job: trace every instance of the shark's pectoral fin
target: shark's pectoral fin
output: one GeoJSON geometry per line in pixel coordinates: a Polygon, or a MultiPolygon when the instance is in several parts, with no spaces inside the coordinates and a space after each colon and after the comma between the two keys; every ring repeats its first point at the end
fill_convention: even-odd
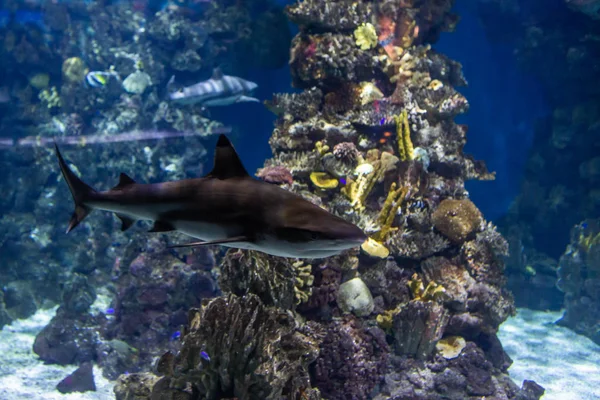
{"type": "Polygon", "coordinates": [[[244,96],[244,95],[238,98],[236,102],[238,103],[241,102],[260,102],[260,100],[256,98],[248,96],[244,96]]]}
{"type": "Polygon", "coordinates": [[[119,178],[119,182],[116,186],[111,189],[113,190],[119,190],[136,183],[133,179],[124,173],[121,173],[119,178]]]}
{"type": "Polygon", "coordinates": [[[125,231],[131,227],[135,222],[135,220],[129,217],[124,215],[116,214],[117,216],[120,220],[122,224],[121,227],[121,231],[125,231]]]}
{"type": "Polygon", "coordinates": [[[158,232],[167,232],[176,230],[174,226],[171,224],[167,222],[161,221],[155,221],[153,227],[148,231],[153,233],[158,232]]]}
{"type": "Polygon", "coordinates": [[[195,242],[177,245],[168,246],[168,248],[175,248],[192,247],[210,245],[217,245],[236,242],[249,242],[252,240],[246,236],[236,236],[238,237],[233,237],[208,241],[195,242]]]}

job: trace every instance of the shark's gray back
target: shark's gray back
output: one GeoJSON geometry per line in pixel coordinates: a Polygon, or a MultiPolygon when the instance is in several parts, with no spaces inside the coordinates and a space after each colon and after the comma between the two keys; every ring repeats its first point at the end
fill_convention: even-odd
{"type": "Polygon", "coordinates": [[[236,98],[250,92],[258,86],[255,83],[233,76],[224,75],[219,79],[212,78],[207,80],[183,89],[185,99],[195,102],[205,102],[222,100],[223,103],[231,102],[236,98]]]}

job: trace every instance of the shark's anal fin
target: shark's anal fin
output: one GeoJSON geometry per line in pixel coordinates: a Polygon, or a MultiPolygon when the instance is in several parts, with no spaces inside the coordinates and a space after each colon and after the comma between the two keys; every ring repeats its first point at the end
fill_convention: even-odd
{"type": "Polygon", "coordinates": [[[210,245],[216,245],[237,242],[251,242],[250,238],[246,236],[238,236],[234,237],[209,241],[195,242],[177,245],[168,246],[168,248],[177,248],[192,247],[210,245]]]}
{"type": "Polygon", "coordinates": [[[175,229],[172,224],[162,221],[158,220],[157,222],[156,220],[153,226],[149,231],[154,233],[159,232],[165,232],[174,231],[175,229]]]}
{"type": "Polygon", "coordinates": [[[228,138],[223,134],[221,134],[218,139],[215,151],[215,156],[213,169],[207,176],[207,177],[219,179],[226,179],[238,177],[239,178],[249,177],[249,176],[238,155],[228,138]]]}
{"type": "Polygon", "coordinates": [[[117,216],[120,220],[122,224],[121,227],[121,231],[125,231],[131,227],[135,222],[135,220],[129,217],[124,215],[116,214],[117,216]]]}
{"type": "Polygon", "coordinates": [[[121,190],[126,187],[136,183],[133,179],[124,173],[121,173],[119,178],[119,182],[116,186],[111,189],[113,190],[121,190]]]}

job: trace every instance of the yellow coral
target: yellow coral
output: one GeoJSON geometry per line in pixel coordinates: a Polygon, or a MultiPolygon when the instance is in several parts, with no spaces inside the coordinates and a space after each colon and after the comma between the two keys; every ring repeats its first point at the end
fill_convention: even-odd
{"type": "Polygon", "coordinates": [[[296,305],[306,302],[310,297],[312,293],[312,286],[314,281],[314,277],[312,274],[312,265],[305,265],[302,261],[298,261],[293,264],[293,266],[296,270],[296,274],[294,290],[296,299],[296,305]]]}
{"type": "Polygon", "coordinates": [[[362,50],[368,50],[373,48],[377,45],[378,41],[377,34],[375,27],[370,23],[364,23],[357,27],[354,32],[355,42],[362,50]]]}
{"type": "Polygon", "coordinates": [[[315,186],[322,189],[335,189],[338,185],[338,180],[332,177],[324,172],[312,172],[310,175],[310,179],[315,186]]]}
{"type": "Polygon", "coordinates": [[[398,314],[400,310],[400,305],[394,309],[386,310],[381,314],[377,315],[376,320],[381,329],[382,329],[389,333],[391,331],[394,317],[398,314]]]}
{"type": "Polygon", "coordinates": [[[82,82],[89,70],[82,59],[78,57],[72,57],[67,59],[63,63],[62,68],[62,72],[65,79],[71,83],[75,83],[82,82]]]}
{"type": "Polygon", "coordinates": [[[329,152],[330,148],[329,146],[325,144],[321,141],[317,141],[315,144],[315,151],[316,151],[322,156],[329,152]]]}
{"type": "Polygon", "coordinates": [[[395,181],[390,188],[386,199],[377,219],[377,223],[380,229],[373,236],[374,239],[381,241],[387,240],[388,236],[398,228],[392,228],[395,217],[408,192],[408,187],[402,187],[397,190],[395,181]]]}
{"type": "Polygon", "coordinates": [[[413,297],[413,300],[423,301],[424,302],[436,300],[440,298],[442,294],[446,292],[444,287],[432,281],[431,280],[425,288],[423,281],[419,277],[417,273],[412,275],[411,279],[408,283],[409,288],[413,297]]]}
{"type": "Polygon", "coordinates": [[[61,107],[62,103],[61,98],[55,86],[50,89],[45,89],[39,93],[38,98],[44,103],[46,103],[47,108],[61,107]]]}
{"type": "Polygon", "coordinates": [[[466,345],[465,339],[459,336],[450,336],[439,340],[436,345],[436,348],[444,358],[448,359],[452,359],[458,357],[466,345]]]}
{"type": "Polygon", "coordinates": [[[382,258],[387,258],[389,255],[389,249],[379,242],[369,237],[365,242],[362,243],[361,248],[366,253],[373,257],[382,258]]]}
{"type": "Polygon", "coordinates": [[[402,161],[413,160],[414,156],[414,149],[410,135],[410,130],[407,111],[403,110],[399,116],[395,116],[394,118],[396,125],[396,130],[398,146],[399,156],[402,161]]]}
{"type": "Polygon", "coordinates": [[[341,190],[351,201],[351,205],[358,211],[364,210],[365,206],[365,201],[379,177],[380,175],[380,163],[373,165],[366,163],[358,165],[355,171],[359,173],[355,181],[348,180],[346,186],[341,190]],[[367,166],[370,168],[365,168],[367,166]]]}

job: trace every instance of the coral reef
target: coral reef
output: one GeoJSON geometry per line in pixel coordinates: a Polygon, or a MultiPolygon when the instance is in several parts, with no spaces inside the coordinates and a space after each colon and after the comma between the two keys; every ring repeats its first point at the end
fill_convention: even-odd
{"type": "Polygon", "coordinates": [[[576,332],[587,336],[600,345],[600,220],[586,220],[575,226],[571,233],[571,241],[559,261],[557,286],[566,295],[564,304],[565,310],[564,315],[557,323],[572,329],[576,332]]]}
{"type": "MultiPolygon", "coordinates": [[[[467,129],[452,120],[468,108],[468,101],[454,89],[465,84],[460,65],[430,48],[442,30],[452,30],[457,19],[449,13],[451,2],[347,2],[306,0],[285,8],[290,18],[301,27],[292,44],[290,65],[293,85],[301,92],[274,96],[266,105],[278,117],[270,142],[273,156],[259,173],[262,179],[278,184],[359,225],[370,237],[360,248],[323,260],[292,262],[245,250],[228,250],[221,264],[219,280],[225,296],[204,303],[202,310],[192,310],[180,352],[163,355],[157,370],[164,377],[153,385],[152,395],[173,399],[177,388],[191,398],[284,398],[288,399],[455,398],[486,396],[502,399],[538,399],[542,393],[534,383],[518,388],[506,374],[510,361],[496,336],[499,325],[514,312],[513,299],[504,288],[503,267],[508,244],[469,199],[463,183],[468,179],[494,179],[482,163],[463,154],[467,129]],[[298,359],[296,350],[282,343],[290,339],[306,356],[298,359]]],[[[122,379],[117,392],[127,393],[127,379],[122,379]]]]}

